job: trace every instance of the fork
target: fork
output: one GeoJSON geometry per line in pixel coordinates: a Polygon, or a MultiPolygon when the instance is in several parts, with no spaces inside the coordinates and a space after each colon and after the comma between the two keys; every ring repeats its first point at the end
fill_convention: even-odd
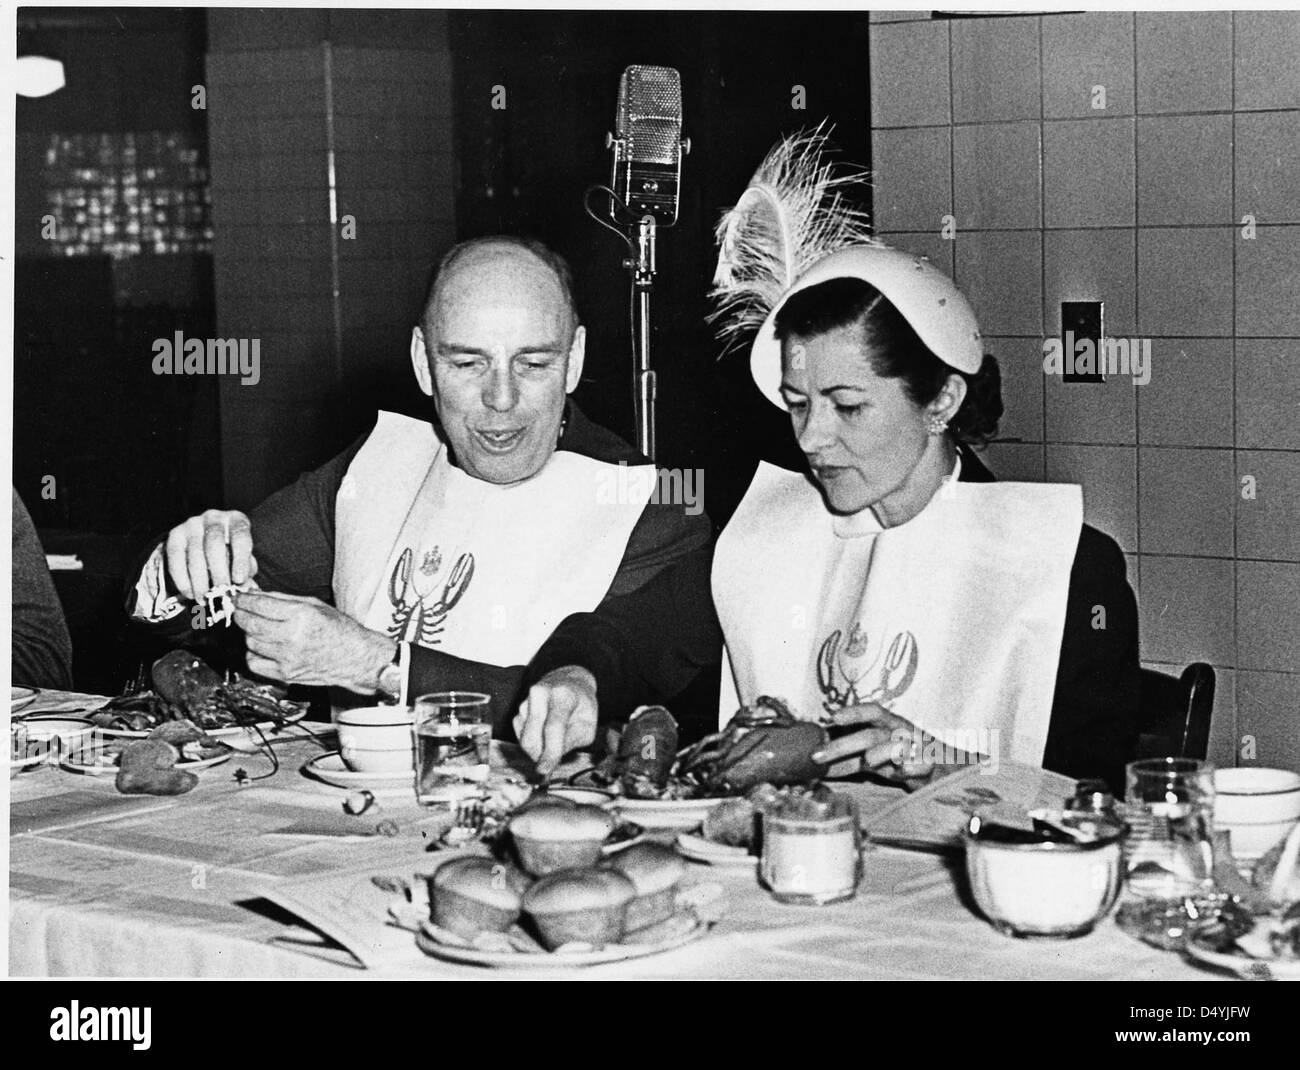
{"type": "Polygon", "coordinates": [[[455,822],[455,828],[463,829],[476,836],[482,831],[485,821],[485,811],[483,799],[475,797],[461,800],[458,804],[455,822]]]}
{"type": "Polygon", "coordinates": [[[477,797],[463,799],[458,802],[454,822],[439,839],[444,846],[455,847],[463,846],[478,838],[482,831],[485,821],[485,813],[483,800],[477,797]]]}
{"type": "Polygon", "coordinates": [[[144,661],[139,661],[132,675],[128,676],[121,690],[121,694],[128,696],[145,690],[151,682],[151,678],[144,661]]]}

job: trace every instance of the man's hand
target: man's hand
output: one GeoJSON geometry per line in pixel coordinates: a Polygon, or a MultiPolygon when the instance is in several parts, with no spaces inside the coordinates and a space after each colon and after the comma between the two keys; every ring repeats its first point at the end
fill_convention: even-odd
{"type": "Polygon", "coordinates": [[[250,519],[240,511],[208,510],[200,516],[190,518],[170,531],[164,545],[168,573],[177,592],[185,599],[197,601],[212,588],[232,584],[241,585],[256,576],[257,564],[254,555],[250,519]]]}
{"type": "Polygon", "coordinates": [[[251,672],[287,683],[341,687],[363,694],[372,694],[378,689],[380,672],[390,663],[397,644],[382,633],[373,631],[316,598],[246,591],[237,593],[234,621],[245,633],[248,652],[247,663],[251,672]]]}
{"type": "Polygon", "coordinates": [[[576,666],[567,666],[549,672],[530,688],[528,696],[521,704],[513,723],[519,741],[526,753],[535,760],[539,774],[547,776],[570,750],[594,744],[597,724],[596,680],[589,670],[576,666]]]}
{"type": "Polygon", "coordinates": [[[929,780],[935,774],[936,766],[923,758],[925,736],[914,724],[874,703],[843,707],[831,716],[834,725],[863,725],[862,730],[837,738],[812,757],[817,761],[830,764],[861,754],[863,768],[881,777],[915,787],[929,780]]]}

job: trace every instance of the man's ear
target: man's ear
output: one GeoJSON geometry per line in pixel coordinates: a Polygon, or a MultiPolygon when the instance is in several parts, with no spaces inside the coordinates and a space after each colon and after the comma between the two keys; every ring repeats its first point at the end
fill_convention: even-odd
{"type": "Polygon", "coordinates": [[[575,329],[573,341],[569,351],[565,386],[566,394],[571,394],[577,387],[581,378],[585,357],[585,327],[580,325],[575,329]]]}
{"type": "Polygon", "coordinates": [[[423,393],[428,396],[433,396],[433,382],[428,353],[425,344],[422,329],[417,326],[413,330],[410,354],[413,368],[417,381],[423,393]]]}

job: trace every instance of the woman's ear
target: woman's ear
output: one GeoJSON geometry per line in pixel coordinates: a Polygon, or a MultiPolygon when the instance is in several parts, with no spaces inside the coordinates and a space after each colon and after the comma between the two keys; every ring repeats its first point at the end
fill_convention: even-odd
{"type": "Polygon", "coordinates": [[[950,422],[956,415],[967,393],[967,382],[961,375],[954,373],[949,375],[937,395],[926,408],[927,414],[939,418],[945,422],[950,422]]]}
{"type": "Polygon", "coordinates": [[[433,392],[432,372],[430,366],[428,354],[421,327],[417,326],[413,330],[410,354],[414,373],[418,383],[423,393],[428,396],[432,396],[433,392]]]}

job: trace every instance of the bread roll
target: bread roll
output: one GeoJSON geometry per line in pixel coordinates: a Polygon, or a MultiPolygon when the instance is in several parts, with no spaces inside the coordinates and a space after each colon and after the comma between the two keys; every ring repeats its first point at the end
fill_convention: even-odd
{"type": "Polygon", "coordinates": [[[174,768],[181,755],[177,748],[164,740],[151,738],[134,742],[122,752],[115,784],[120,793],[127,794],[178,795],[192,790],[198,783],[198,777],[190,772],[174,768]]]}
{"type": "Polygon", "coordinates": [[[604,840],[614,829],[614,819],[607,811],[595,806],[574,804],[564,801],[560,804],[534,804],[523,807],[510,819],[510,834],[536,840],[604,840]]]}
{"type": "Polygon", "coordinates": [[[636,888],[627,877],[614,871],[590,867],[560,871],[537,881],[523,896],[523,910],[533,921],[544,946],[551,950],[568,943],[579,942],[598,948],[620,941],[624,933],[627,908],[636,895],[636,888]]]}
{"type": "Polygon", "coordinates": [[[593,865],[600,859],[604,843],[614,827],[614,820],[609,813],[598,807],[582,805],[546,806],[530,806],[513,814],[508,826],[520,864],[530,874],[539,878],[562,870],[593,865]]]}
{"type": "Polygon", "coordinates": [[[675,912],[677,888],[686,873],[686,863],[670,848],[660,843],[644,842],[632,846],[613,856],[608,863],[609,867],[625,875],[633,884],[636,890],[636,898],[629,904],[626,919],[626,932],[634,932],[666,920],[675,912]]]}
{"type": "Polygon", "coordinates": [[[439,926],[470,940],[483,931],[503,932],[513,925],[520,915],[523,894],[528,886],[528,878],[514,867],[485,856],[471,856],[452,859],[441,866],[429,880],[432,921],[439,926]]]}

